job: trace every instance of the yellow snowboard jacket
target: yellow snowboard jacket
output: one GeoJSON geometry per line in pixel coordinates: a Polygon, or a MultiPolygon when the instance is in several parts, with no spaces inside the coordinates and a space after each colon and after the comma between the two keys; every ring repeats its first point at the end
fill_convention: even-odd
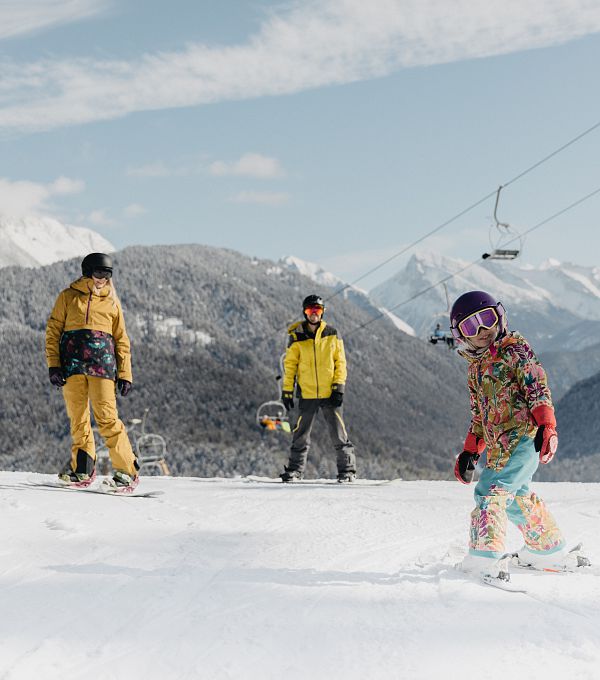
{"type": "Polygon", "coordinates": [[[325,399],[330,397],[333,390],[343,392],[347,375],[345,352],[342,339],[338,337],[336,329],[321,321],[314,337],[308,333],[306,322],[298,321],[288,328],[289,339],[284,364],[283,391],[292,392],[294,388],[294,383],[297,382],[300,396],[305,399],[325,399]]]}
{"type": "Polygon", "coordinates": [[[60,340],[64,331],[89,329],[109,334],[114,338],[118,378],[132,382],[130,341],[127,334],[121,305],[111,294],[110,283],[98,292],[94,287],[92,278],[81,277],[60,293],[55,303],[46,327],[46,359],[49,368],[61,367],[60,352],[60,340]]]}

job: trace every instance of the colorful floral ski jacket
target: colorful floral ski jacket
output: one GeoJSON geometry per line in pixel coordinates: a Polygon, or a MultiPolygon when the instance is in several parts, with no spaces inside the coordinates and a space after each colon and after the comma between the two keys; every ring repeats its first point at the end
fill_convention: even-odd
{"type": "Polygon", "coordinates": [[[480,357],[473,357],[464,352],[460,353],[470,361],[468,369],[468,384],[472,416],[471,431],[475,436],[484,440],[487,450],[487,467],[498,470],[503,468],[523,435],[534,437],[537,430],[537,425],[531,411],[540,405],[552,407],[552,401],[545,371],[525,338],[517,332],[510,332],[497,341],[480,357]]]}

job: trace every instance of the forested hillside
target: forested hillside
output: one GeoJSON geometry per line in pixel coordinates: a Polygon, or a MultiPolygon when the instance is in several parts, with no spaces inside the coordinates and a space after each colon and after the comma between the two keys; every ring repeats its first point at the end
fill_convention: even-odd
{"type": "MultiPolygon", "coordinates": [[[[311,280],[267,261],[253,259],[231,251],[200,246],[130,247],[114,255],[116,286],[123,305],[133,350],[134,390],[128,399],[118,398],[122,419],[138,417],[149,407],[148,428],[167,437],[170,463],[175,473],[192,475],[277,474],[286,459],[290,436],[280,433],[263,436],[253,420],[259,403],[276,396],[278,359],[285,347],[287,324],[301,317],[301,299],[317,287],[311,280]]],[[[338,295],[329,302],[325,317],[345,338],[349,369],[345,415],[357,451],[360,475],[369,477],[448,478],[468,422],[464,364],[454,353],[405,335],[384,318],[357,332],[378,310],[338,295]]],[[[80,275],[78,259],[37,269],[4,268],[0,282],[0,349],[5,363],[0,379],[0,468],[54,471],[69,455],[68,425],[60,392],[49,385],[44,358],[44,329],[51,307],[59,291],[80,275]]],[[[308,475],[332,475],[335,466],[325,427],[317,422],[308,475]]]]}

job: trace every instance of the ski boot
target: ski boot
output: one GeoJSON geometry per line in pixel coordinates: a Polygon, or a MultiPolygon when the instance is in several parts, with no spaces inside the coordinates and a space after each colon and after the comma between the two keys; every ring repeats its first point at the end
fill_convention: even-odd
{"type": "Polygon", "coordinates": [[[356,473],[352,471],[348,471],[344,472],[339,472],[337,476],[337,483],[351,483],[355,481],[356,477],[356,473]]]}
{"type": "Polygon", "coordinates": [[[484,583],[493,587],[513,592],[526,592],[522,589],[512,585],[509,570],[511,558],[511,554],[505,554],[498,558],[475,555],[468,553],[465,557],[462,562],[457,564],[455,568],[484,583]]]}
{"type": "Polygon", "coordinates": [[[70,465],[59,472],[58,476],[59,480],[67,486],[78,488],[85,488],[91,485],[96,480],[96,472],[94,468],[91,474],[76,472],[71,469],[70,465]]]}
{"type": "Polygon", "coordinates": [[[127,473],[118,470],[114,472],[112,479],[105,479],[102,483],[103,490],[109,493],[114,493],[125,494],[132,493],[139,484],[139,475],[133,476],[127,473]]]}
{"type": "Polygon", "coordinates": [[[290,470],[286,467],[285,470],[280,476],[283,483],[291,483],[302,480],[303,474],[296,470],[290,470]]]}
{"type": "Polygon", "coordinates": [[[549,554],[538,553],[531,551],[524,547],[511,555],[512,560],[517,567],[524,569],[559,573],[577,571],[579,568],[591,566],[590,559],[581,554],[583,547],[581,543],[569,550],[566,547],[556,552],[549,554]]]}

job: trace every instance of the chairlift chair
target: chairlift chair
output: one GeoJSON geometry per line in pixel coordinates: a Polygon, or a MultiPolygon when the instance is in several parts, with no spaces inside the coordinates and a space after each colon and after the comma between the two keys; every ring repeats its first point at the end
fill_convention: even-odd
{"type": "Polygon", "coordinates": [[[502,185],[498,188],[494,211],[494,218],[495,224],[490,227],[490,239],[491,251],[482,254],[482,259],[485,260],[489,259],[494,260],[514,260],[519,256],[522,249],[522,237],[507,223],[500,222],[497,216],[497,212],[501,189],[502,191],[503,187],[502,185]],[[502,248],[502,246],[513,242],[519,240],[519,248],[513,249],[502,248]],[[493,236],[496,230],[500,235],[493,236]]]}
{"type": "Polygon", "coordinates": [[[519,256],[520,252],[519,250],[501,249],[495,249],[488,253],[483,253],[482,259],[511,260],[515,259],[519,256]]]}
{"type": "MultiPolygon", "coordinates": [[[[278,431],[291,432],[290,422],[284,405],[279,397],[265,402],[258,407],[256,414],[256,422],[259,427],[268,432],[278,431]]],[[[284,364],[285,352],[280,356],[279,363],[280,369],[279,373],[276,377],[276,381],[278,386],[278,396],[281,392],[280,387],[284,372],[284,364]]]]}
{"type": "Polygon", "coordinates": [[[278,400],[271,400],[260,405],[256,413],[256,419],[257,425],[267,431],[281,431],[290,432],[291,430],[288,416],[282,401],[278,400]]]}
{"type": "MultiPolygon", "coordinates": [[[[134,418],[130,419],[126,429],[139,465],[140,472],[151,470],[167,476],[171,474],[166,459],[167,453],[165,440],[161,435],[145,432],[145,422],[149,408],[144,411],[144,419],[134,418]],[[136,429],[141,425],[141,433],[136,429]]],[[[108,448],[105,442],[100,441],[96,447],[96,458],[101,474],[108,474],[110,460],[108,448]]],[[[97,428],[93,427],[94,435],[99,434],[97,428]]]]}
{"type": "Polygon", "coordinates": [[[146,433],[138,437],[135,441],[135,450],[140,468],[140,474],[143,470],[147,471],[151,470],[156,471],[160,474],[167,476],[171,475],[166,459],[166,444],[165,440],[161,435],[146,433]]]}

